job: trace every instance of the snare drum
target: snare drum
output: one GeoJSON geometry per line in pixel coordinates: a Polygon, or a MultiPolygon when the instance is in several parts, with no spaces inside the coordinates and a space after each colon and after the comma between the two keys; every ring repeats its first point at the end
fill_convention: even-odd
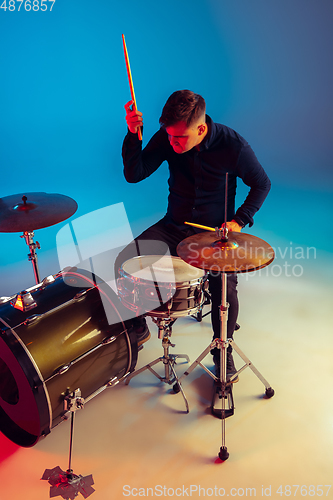
{"type": "Polygon", "coordinates": [[[121,302],[137,316],[145,314],[155,317],[179,317],[193,314],[201,307],[204,301],[204,289],[206,285],[206,274],[203,270],[193,267],[178,257],[153,255],[151,256],[140,256],[127,260],[120,269],[120,277],[117,282],[118,292],[121,302]]]}
{"type": "Polygon", "coordinates": [[[108,285],[91,273],[73,268],[48,279],[32,288],[13,297],[3,299],[0,304],[0,430],[10,439],[20,446],[33,446],[41,436],[48,434],[53,427],[62,421],[65,414],[64,397],[80,388],[82,397],[88,400],[105,388],[116,383],[135,368],[137,357],[137,345],[135,336],[127,330],[119,312],[123,307],[116,295],[108,285]],[[22,294],[29,295],[26,312],[21,304],[22,294]],[[109,305],[106,313],[105,303],[109,305]]]}

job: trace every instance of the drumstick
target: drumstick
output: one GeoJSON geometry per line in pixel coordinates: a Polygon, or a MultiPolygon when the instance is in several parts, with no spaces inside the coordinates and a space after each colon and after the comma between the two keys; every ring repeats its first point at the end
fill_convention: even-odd
{"type": "MultiPolygon", "coordinates": [[[[128,54],[125,39],[124,34],[122,34],[123,45],[125,58],[126,65],[129,83],[131,95],[133,102],[133,110],[137,110],[136,101],[133,83],[130,66],[128,54]]],[[[138,130],[138,134],[139,140],[142,140],[142,136],[141,129],[139,126],[138,130]]]]}
{"type": "Polygon", "coordinates": [[[193,226],[199,228],[211,231],[215,232],[215,228],[213,228],[206,226],[194,223],[186,222],[184,222],[185,224],[193,226]]]}

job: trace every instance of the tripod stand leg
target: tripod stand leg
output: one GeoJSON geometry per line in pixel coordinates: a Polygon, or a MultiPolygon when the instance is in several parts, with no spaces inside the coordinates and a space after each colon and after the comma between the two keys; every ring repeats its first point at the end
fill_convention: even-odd
{"type": "Polygon", "coordinates": [[[178,382],[173,386],[173,390],[175,386],[177,387],[177,391],[174,390],[175,393],[177,393],[180,391],[183,397],[185,404],[186,408],[186,412],[189,413],[189,407],[187,399],[184,392],[181,384],[174,369],[173,364],[174,363],[170,363],[170,367],[173,373],[174,377],[174,379],[178,382]]]}
{"type": "MultiPolygon", "coordinates": [[[[178,387],[174,392],[181,392],[185,403],[187,413],[189,413],[189,407],[188,402],[175,370],[174,365],[178,358],[185,359],[185,362],[189,362],[190,360],[187,354],[170,354],[169,351],[170,347],[176,346],[170,342],[168,335],[162,334],[162,346],[164,351],[164,355],[156,359],[128,376],[124,385],[128,385],[130,381],[134,376],[138,375],[146,370],[148,370],[162,382],[167,383],[170,385],[176,381],[173,388],[178,387]],[[165,376],[161,377],[152,367],[160,362],[162,362],[164,366],[164,372],[165,376]]],[[[171,334],[171,325],[166,325],[164,320],[160,320],[156,320],[159,327],[159,332],[165,332],[167,329],[169,334],[171,334]]]]}
{"type": "Polygon", "coordinates": [[[245,363],[245,364],[241,369],[236,372],[238,373],[234,375],[234,377],[237,375],[247,367],[249,367],[264,385],[266,390],[265,389],[265,394],[267,398],[271,398],[274,394],[274,390],[269,383],[262,375],[248,358],[235,343],[233,340],[230,340],[230,345],[232,345],[235,350],[240,357],[242,358],[245,363]]]}
{"type": "MultiPolygon", "coordinates": [[[[211,349],[215,347],[216,343],[214,340],[200,355],[183,374],[180,378],[179,376],[178,383],[179,383],[187,376],[199,365],[211,376],[216,380],[216,378],[201,362],[207,355],[210,351],[211,349]]],[[[179,390],[177,386],[179,384],[175,384],[173,388],[175,392],[179,392],[179,390]]]]}
{"type": "Polygon", "coordinates": [[[125,385],[128,385],[131,379],[134,377],[147,370],[151,371],[156,377],[162,381],[163,381],[163,378],[158,375],[151,367],[160,362],[163,362],[163,357],[160,357],[156,359],[138,370],[136,370],[126,378],[125,385]]]}

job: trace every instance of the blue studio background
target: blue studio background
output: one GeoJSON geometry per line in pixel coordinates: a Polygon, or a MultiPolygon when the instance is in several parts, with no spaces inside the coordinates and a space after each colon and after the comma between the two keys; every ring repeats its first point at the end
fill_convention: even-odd
{"type": "MultiPolygon", "coordinates": [[[[79,208],[73,219],[116,203],[124,203],[133,233],[137,234],[164,214],[167,200],[167,167],[163,166],[149,179],[137,185],[128,185],[122,175],[121,146],[126,129],[123,106],[130,98],[122,45],[121,34],[125,33],[138,107],[144,114],[144,144],[157,129],[160,113],[166,99],[174,90],[188,88],[205,96],[207,111],[215,121],[231,126],[249,141],[272,181],[272,190],[250,231],[268,240],[272,246],[291,245],[316,246],[317,258],[312,267],[324,278],[328,272],[326,264],[331,256],[332,174],[331,148],[332,140],[332,68],[331,61],[333,4],[331,0],[237,0],[171,0],[167,3],[154,0],[115,2],[107,0],[56,0],[50,13],[51,1],[47,12],[18,10],[12,11],[0,0],[1,83],[0,102],[0,154],[1,174],[0,197],[37,191],[65,194],[76,200],[79,208]]],[[[0,295],[12,294],[34,284],[31,266],[27,259],[28,248],[17,233],[0,233],[0,295]]],[[[35,232],[35,237],[42,246],[38,253],[41,277],[60,271],[56,250],[56,235],[65,222],[35,232]]],[[[247,192],[240,185],[240,201],[247,192]]]]}

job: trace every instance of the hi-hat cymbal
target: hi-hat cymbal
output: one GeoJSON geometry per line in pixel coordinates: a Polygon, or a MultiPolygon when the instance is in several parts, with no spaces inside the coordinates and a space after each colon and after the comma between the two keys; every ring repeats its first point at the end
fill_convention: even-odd
{"type": "Polygon", "coordinates": [[[71,198],[67,196],[54,193],[50,194],[42,192],[33,192],[29,193],[25,193],[8,196],[0,199],[0,232],[29,232],[56,224],[68,218],[74,214],[78,207],[77,203],[71,198]]]}
{"type": "Polygon", "coordinates": [[[274,251],[270,245],[263,240],[259,238],[249,234],[237,232],[229,232],[227,241],[222,241],[214,232],[202,232],[189,237],[183,240],[177,247],[177,253],[187,263],[195,267],[213,272],[236,273],[250,272],[264,267],[270,264],[274,259],[274,251]]]}

